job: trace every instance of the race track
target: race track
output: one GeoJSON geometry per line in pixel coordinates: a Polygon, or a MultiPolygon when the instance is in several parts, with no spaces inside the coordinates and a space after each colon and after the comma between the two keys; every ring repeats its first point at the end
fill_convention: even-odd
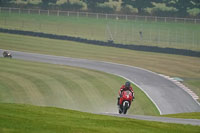
{"type": "MultiPolygon", "coordinates": [[[[172,82],[157,74],[153,72],[143,69],[135,67],[120,64],[105,62],[91,60],[83,59],[70,58],[66,57],[58,56],[47,55],[31,53],[21,52],[15,51],[11,51],[13,58],[18,59],[20,59],[30,61],[42,62],[55,64],[59,64],[80,67],[95,70],[101,71],[117,75],[125,78],[128,79],[133,82],[143,90],[156,106],[160,112],[160,114],[171,114],[189,112],[200,112],[200,105],[187,93],[172,82]]],[[[2,54],[4,50],[0,49],[0,55],[2,58],[2,54]]],[[[200,123],[199,120],[198,123],[200,123]]]]}
{"type": "MultiPolygon", "coordinates": [[[[13,58],[31,61],[43,62],[55,64],[59,64],[80,67],[90,69],[97,70],[113,74],[118,75],[130,80],[140,87],[148,96],[154,103],[157,107],[160,112],[160,114],[171,114],[187,112],[199,112],[200,110],[200,105],[187,93],[182,89],[176,85],[172,82],[164,78],[153,72],[139,68],[135,67],[118,64],[98,61],[89,60],[85,59],[78,59],[59,56],[46,55],[40,54],[21,52],[15,51],[11,51],[13,56],[13,58]]],[[[2,56],[3,49],[2,51],[0,48],[0,55],[2,56]]]]}

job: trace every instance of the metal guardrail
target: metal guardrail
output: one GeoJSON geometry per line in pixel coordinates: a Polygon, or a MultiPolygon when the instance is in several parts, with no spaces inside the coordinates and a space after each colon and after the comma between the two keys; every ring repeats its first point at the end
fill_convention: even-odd
{"type": "Polygon", "coordinates": [[[136,20],[134,21],[140,20],[148,22],[148,21],[159,22],[165,22],[165,23],[169,22],[186,23],[200,24],[200,19],[186,18],[167,17],[147,16],[132,15],[116,14],[108,14],[100,13],[82,12],[67,11],[57,10],[51,10],[33,9],[26,9],[16,8],[4,7],[0,7],[0,13],[3,12],[13,13],[17,13],[21,14],[22,13],[33,14],[46,15],[51,16],[49,15],[64,16],[68,16],[85,17],[90,17],[98,19],[102,18],[105,19],[109,19],[126,20],[136,20]]]}

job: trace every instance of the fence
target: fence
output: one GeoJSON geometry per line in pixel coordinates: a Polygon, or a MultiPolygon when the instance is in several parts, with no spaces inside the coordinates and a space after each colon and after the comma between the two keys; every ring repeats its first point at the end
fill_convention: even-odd
{"type": "Polygon", "coordinates": [[[110,40],[116,43],[127,44],[131,44],[153,46],[188,49],[200,51],[200,19],[178,18],[160,17],[128,15],[108,14],[81,12],[62,11],[56,10],[25,9],[13,8],[4,8],[0,7],[0,27],[2,28],[23,30],[40,32],[56,34],[61,35],[65,35],[84,38],[92,40],[97,40],[106,41],[110,40]],[[34,14],[34,17],[30,16],[34,14]]]}
{"type": "Polygon", "coordinates": [[[20,14],[22,13],[33,14],[46,15],[51,16],[49,15],[62,16],[68,16],[85,17],[90,17],[98,19],[100,18],[107,19],[125,20],[135,20],[135,21],[139,20],[144,21],[163,22],[167,23],[168,22],[185,23],[187,23],[200,24],[200,19],[185,18],[167,17],[148,16],[146,16],[131,15],[115,14],[107,14],[99,13],[81,12],[66,11],[56,10],[50,10],[32,9],[26,9],[16,8],[0,7],[0,13],[3,12],[16,13],[20,14]]]}

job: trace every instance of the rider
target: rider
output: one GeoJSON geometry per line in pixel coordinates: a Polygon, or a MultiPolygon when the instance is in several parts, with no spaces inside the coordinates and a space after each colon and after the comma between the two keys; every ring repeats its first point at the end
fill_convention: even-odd
{"type": "Polygon", "coordinates": [[[126,81],[128,82],[125,82],[125,84],[121,86],[120,90],[119,91],[118,104],[119,106],[119,102],[121,95],[122,92],[128,90],[132,92],[133,97],[132,101],[134,98],[134,92],[132,87],[131,86],[130,82],[126,81]]]}

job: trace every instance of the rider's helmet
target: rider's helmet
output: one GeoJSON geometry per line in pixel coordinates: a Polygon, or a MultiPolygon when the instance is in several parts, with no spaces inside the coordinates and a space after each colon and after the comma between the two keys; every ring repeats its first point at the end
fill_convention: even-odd
{"type": "Polygon", "coordinates": [[[128,82],[125,82],[125,88],[130,88],[130,82],[126,81],[128,82]]]}

